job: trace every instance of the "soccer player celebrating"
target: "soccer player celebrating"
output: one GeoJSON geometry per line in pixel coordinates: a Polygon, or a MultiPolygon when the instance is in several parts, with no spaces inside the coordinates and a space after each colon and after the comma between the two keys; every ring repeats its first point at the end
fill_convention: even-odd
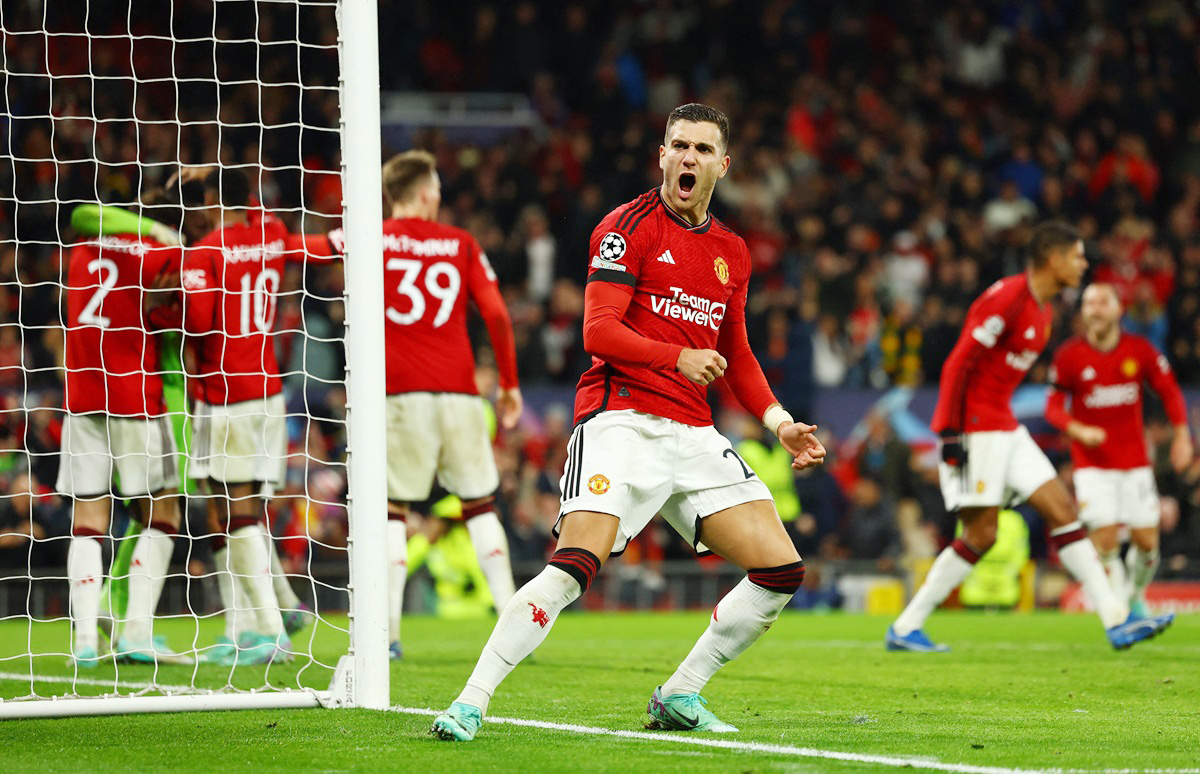
{"type": "Polygon", "coordinates": [[[271,215],[249,218],[250,188],[248,176],[240,169],[218,168],[205,177],[206,198],[216,229],[187,250],[182,272],[183,327],[196,355],[195,398],[191,475],[208,481],[228,542],[228,562],[233,573],[240,576],[254,611],[255,631],[243,641],[248,648],[238,653],[233,663],[261,663],[290,658],[290,648],[270,570],[270,551],[264,537],[265,498],[283,482],[287,451],[286,411],[272,337],[277,296],[284,270],[287,230],[271,215]]]}
{"type": "Polygon", "coordinates": [[[141,662],[190,663],[192,659],[154,641],[151,625],[181,520],[178,498],[178,454],[164,402],[158,337],[153,335],[145,298],[161,273],[178,272],[181,256],[177,241],[161,230],[154,236],[139,236],[136,228],[133,233],[98,236],[72,248],[68,259],[67,284],[65,419],[57,490],[73,499],[72,537],[68,553],[70,608],[74,630],[73,657],[80,667],[95,667],[99,653],[98,623],[103,570],[101,539],[109,533],[114,468],[119,496],[136,501],[136,514],[146,527],[134,549],[125,627],[115,643],[116,657],[141,662]]]}
{"type": "Polygon", "coordinates": [[[1000,507],[1028,500],[1047,522],[1050,538],[1065,568],[1079,581],[1097,611],[1113,647],[1124,648],[1155,635],[1170,623],[1170,617],[1128,622],[1128,605],[1110,586],[1101,560],[1078,519],[1072,498],[1049,461],[1011,410],[1011,396],[1048,342],[1052,317],[1051,301],[1065,288],[1078,286],[1087,267],[1082,241],[1073,227],[1053,220],[1035,227],[1029,248],[1029,270],[994,283],[970,308],[960,336],[944,367],[932,427],[941,437],[940,485],[947,509],[957,513],[963,527],[962,535],[938,555],[924,583],[886,634],[888,650],[931,652],[949,650],[946,646],[933,644],[921,628],[929,615],[967,576],[976,562],[995,542],[1000,507]]]}
{"type": "Polygon", "coordinates": [[[1159,563],[1158,534],[1160,503],[1144,439],[1142,385],[1147,381],[1162,399],[1167,416],[1175,430],[1169,459],[1177,471],[1192,464],[1193,448],[1183,395],[1167,360],[1146,338],[1121,331],[1119,323],[1123,310],[1115,289],[1109,284],[1091,284],[1083,292],[1082,313],[1086,334],[1066,341],[1056,353],[1051,373],[1052,388],[1046,410],[1046,419],[1070,437],[1074,480],[1081,521],[1086,525],[1108,571],[1110,583],[1118,594],[1129,597],[1132,618],[1145,618],[1145,592],[1159,563]],[[1124,566],[1119,557],[1118,522],[1129,526],[1131,543],[1124,566]]]}
{"type": "Polygon", "coordinates": [[[430,730],[444,740],[473,740],[499,682],[543,641],[561,610],[585,592],[610,554],[620,554],[657,512],[700,551],[711,550],[748,571],[746,577],[716,605],[707,629],[676,672],[653,692],[648,708],[651,729],[737,731],[706,709],[699,693],[720,667],[740,654],[767,630],[804,579],[803,565],[775,510],[767,489],[713,426],[705,389],[723,375],[740,403],[778,436],[799,469],[820,463],[826,454],[809,425],[798,423],[777,403],[748,344],[744,313],[751,262],[744,242],[708,212],[714,186],[728,172],[728,120],[719,110],[692,103],[671,111],[659,155],[663,184],[608,214],[592,234],[583,341],[594,362],[577,385],[576,420],[562,480],[557,549],[546,568],[510,599],[462,693],[430,730]]]}
{"type": "MultiPolygon", "coordinates": [[[[384,221],[385,309],[389,521],[389,630],[392,658],[401,658],[400,622],[407,569],[407,521],[412,503],[428,499],[436,476],[444,488],[462,500],[463,518],[498,612],[515,593],[507,537],[495,511],[494,494],[500,484],[483,403],[476,386],[474,358],[467,326],[468,301],[473,302],[489,332],[499,372],[498,414],[503,427],[515,428],[522,410],[511,321],[487,256],[469,232],[437,222],[442,195],[433,155],[415,149],[393,157],[383,167],[383,182],[392,217],[384,221]]],[[[340,252],[345,239],[340,230],[330,233],[331,247],[340,252]]]]}

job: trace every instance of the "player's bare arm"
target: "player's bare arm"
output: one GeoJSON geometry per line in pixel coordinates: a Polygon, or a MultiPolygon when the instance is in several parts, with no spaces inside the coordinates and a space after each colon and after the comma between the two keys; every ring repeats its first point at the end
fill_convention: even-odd
{"type": "Polygon", "coordinates": [[[1175,471],[1182,472],[1190,466],[1194,459],[1194,448],[1189,426],[1183,424],[1175,426],[1175,431],[1169,454],[1170,461],[1175,471]]]}
{"type": "Polygon", "coordinates": [[[520,418],[523,408],[523,399],[519,387],[500,389],[496,402],[496,407],[501,426],[508,430],[515,428],[520,418]]]}
{"type": "Polygon", "coordinates": [[[1108,437],[1105,428],[1084,423],[1073,419],[1067,426],[1065,432],[1071,439],[1089,447],[1094,447],[1102,445],[1108,437]]]}

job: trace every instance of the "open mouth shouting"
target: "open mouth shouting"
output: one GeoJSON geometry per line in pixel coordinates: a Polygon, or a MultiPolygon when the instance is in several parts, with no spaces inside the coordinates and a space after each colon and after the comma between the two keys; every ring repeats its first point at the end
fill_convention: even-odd
{"type": "Polygon", "coordinates": [[[683,172],[679,177],[678,183],[679,195],[682,200],[688,200],[697,182],[696,174],[689,172],[683,172]]]}

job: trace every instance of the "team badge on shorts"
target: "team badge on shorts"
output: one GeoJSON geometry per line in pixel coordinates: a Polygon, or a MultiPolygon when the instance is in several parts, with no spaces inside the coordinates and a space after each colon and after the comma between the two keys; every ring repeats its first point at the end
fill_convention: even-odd
{"type": "Polygon", "coordinates": [[[610,481],[603,474],[596,474],[591,477],[588,482],[588,488],[590,492],[596,495],[601,495],[607,492],[610,487],[610,481]]]}
{"type": "Polygon", "coordinates": [[[976,490],[978,494],[982,494],[985,489],[985,482],[982,480],[978,480],[976,484],[976,490]]]}
{"type": "Polygon", "coordinates": [[[1134,377],[1138,371],[1138,365],[1136,360],[1132,358],[1126,358],[1122,363],[1122,372],[1127,377],[1134,377]]]}
{"type": "Polygon", "coordinates": [[[718,256],[715,260],[714,265],[714,269],[718,279],[723,284],[727,284],[730,274],[729,267],[724,258],[718,256]]]}
{"type": "Polygon", "coordinates": [[[625,240],[620,234],[613,232],[609,232],[603,237],[599,246],[599,257],[604,260],[609,261],[619,261],[623,256],[627,248],[625,240]]]}

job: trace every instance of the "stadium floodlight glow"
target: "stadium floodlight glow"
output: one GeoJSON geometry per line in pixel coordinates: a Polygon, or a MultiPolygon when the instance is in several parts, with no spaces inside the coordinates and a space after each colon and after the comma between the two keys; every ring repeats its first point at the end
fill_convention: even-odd
{"type": "MultiPolygon", "coordinates": [[[[26,547],[23,575],[0,569],[0,719],[216,710],[325,707],[386,709],[389,703],[386,541],[386,467],[382,236],[378,26],[375,0],[299,0],[289,3],[215,3],[187,18],[171,3],[141,19],[86,4],[82,25],[66,26],[66,0],[0,8],[3,103],[7,160],[0,164],[0,296],[14,302],[0,309],[0,351],[17,347],[20,379],[0,379],[0,430],[19,429],[13,467],[0,470],[0,504],[16,516],[0,515],[0,535],[26,547]],[[152,280],[187,307],[190,275],[190,216],[215,212],[212,202],[152,203],[145,194],[192,165],[244,170],[252,181],[251,228],[273,216],[289,229],[287,271],[266,270],[229,289],[224,324],[262,332],[278,357],[290,437],[286,483],[267,491],[275,525],[291,519],[287,538],[305,546],[289,556],[302,567],[282,577],[277,556],[268,571],[289,637],[248,640],[236,634],[265,619],[254,576],[233,560],[215,570],[205,547],[213,536],[205,515],[216,496],[202,487],[180,486],[184,521],[174,545],[186,547],[186,562],[173,564],[165,581],[140,569],[138,528],[115,536],[101,571],[111,576],[99,621],[126,627],[124,579],[139,577],[162,597],[152,626],[171,640],[170,659],[157,641],[139,652],[104,644],[92,659],[71,624],[79,618],[68,587],[83,583],[70,567],[74,538],[61,522],[71,503],[46,471],[61,455],[41,438],[55,438],[66,416],[63,329],[113,325],[103,301],[130,285],[149,299],[147,276],[128,284],[102,250],[147,239],[180,255],[178,280],[165,271],[152,280]],[[345,233],[344,265],[307,265],[301,234],[328,232],[340,214],[345,233]],[[84,240],[95,246],[87,302],[71,313],[68,309],[70,254],[84,240]],[[114,658],[108,650],[157,655],[141,664],[114,658]],[[213,602],[218,585],[236,601],[225,609],[213,602]],[[212,645],[227,617],[234,640],[212,645]],[[288,602],[298,586],[308,612],[288,602]],[[178,213],[171,223],[153,219],[165,211],[178,213]],[[336,365],[339,346],[344,344],[345,370],[336,365]],[[344,306],[344,341],[337,331],[344,306]],[[40,517],[54,510],[57,526],[40,517]],[[270,651],[264,664],[249,658],[270,651]]],[[[186,323],[159,324],[180,306],[146,302],[143,325],[175,337],[157,338],[166,364],[175,356],[180,396],[165,403],[180,427],[196,423],[198,407],[183,394],[194,380],[186,323]]],[[[191,431],[179,430],[181,457],[193,464],[206,452],[186,447],[191,431]]],[[[109,410],[97,426],[111,429],[138,416],[109,410]]],[[[123,505],[113,499],[113,514],[143,508],[137,494],[123,505]]],[[[232,482],[225,498],[232,518],[237,501],[232,482]]],[[[96,494],[74,490],[76,503],[96,494]]],[[[267,547],[281,543],[266,532],[267,547]]]]}

